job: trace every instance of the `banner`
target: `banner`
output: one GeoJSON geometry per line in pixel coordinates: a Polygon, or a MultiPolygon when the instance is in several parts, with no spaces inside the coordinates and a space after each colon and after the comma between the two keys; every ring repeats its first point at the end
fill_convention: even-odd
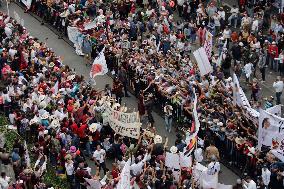
{"type": "Polygon", "coordinates": [[[170,169],[180,169],[180,163],[179,159],[180,161],[179,154],[177,153],[175,154],[170,152],[166,152],[165,163],[166,166],[170,169]]]}
{"type": "Polygon", "coordinates": [[[243,114],[247,119],[252,121],[257,127],[258,123],[259,112],[252,108],[244,92],[240,86],[237,76],[234,73],[233,78],[233,92],[235,93],[233,96],[235,102],[240,108],[241,106],[243,110],[243,114]]]}
{"type": "Polygon", "coordinates": [[[280,117],[281,117],[281,105],[276,105],[272,107],[265,110],[266,111],[274,115],[276,115],[280,117]]]}
{"type": "Polygon", "coordinates": [[[104,52],[105,48],[103,48],[103,49],[100,53],[95,59],[93,62],[92,67],[90,73],[90,77],[94,79],[95,76],[100,75],[105,75],[108,71],[108,70],[105,57],[104,52]]]}
{"type": "Polygon", "coordinates": [[[21,2],[28,8],[26,9],[30,9],[32,2],[32,0],[21,0],[21,2]]]}
{"type": "Polygon", "coordinates": [[[206,53],[204,48],[202,47],[193,52],[195,58],[197,62],[200,72],[201,76],[203,76],[209,73],[213,70],[206,53]]]}
{"type": "Polygon", "coordinates": [[[197,99],[198,99],[194,90],[194,96],[195,94],[194,100],[193,115],[194,121],[192,125],[191,131],[186,131],[189,132],[194,132],[191,134],[185,136],[187,136],[185,140],[185,141],[187,145],[186,149],[184,153],[185,156],[189,156],[192,152],[197,144],[197,139],[198,139],[197,135],[199,131],[200,125],[200,123],[197,112],[197,99]]]}
{"type": "Polygon", "coordinates": [[[211,57],[212,50],[213,44],[213,35],[208,31],[206,31],[205,41],[204,43],[204,47],[206,54],[209,60],[211,57]]]}
{"type": "Polygon", "coordinates": [[[117,189],[130,189],[131,184],[130,183],[130,162],[131,164],[130,158],[125,164],[122,170],[120,175],[121,179],[119,181],[117,185],[117,189]]]}
{"type": "Polygon", "coordinates": [[[284,131],[283,133],[284,125],[284,118],[279,117],[261,109],[260,112],[259,120],[258,141],[258,149],[260,149],[264,146],[271,147],[277,155],[277,157],[283,157],[280,159],[284,159],[284,131]]]}
{"type": "Polygon", "coordinates": [[[139,116],[138,112],[129,113],[125,113],[112,109],[108,103],[106,101],[105,106],[105,110],[103,114],[103,118],[104,124],[107,123],[109,123],[110,127],[118,134],[129,137],[137,139],[139,138],[141,125],[139,116]]]}

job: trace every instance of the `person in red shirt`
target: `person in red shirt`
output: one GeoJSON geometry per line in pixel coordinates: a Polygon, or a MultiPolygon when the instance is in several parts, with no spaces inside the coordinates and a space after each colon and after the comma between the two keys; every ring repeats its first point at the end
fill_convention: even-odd
{"type": "Polygon", "coordinates": [[[120,172],[116,163],[113,163],[112,165],[112,169],[111,174],[114,180],[115,179],[119,176],[119,174],[120,172]]]}
{"type": "Polygon", "coordinates": [[[73,133],[74,134],[79,134],[77,133],[78,131],[78,126],[75,121],[72,121],[72,122],[71,126],[70,126],[73,133]]]}
{"type": "Polygon", "coordinates": [[[270,46],[269,44],[268,50],[269,58],[269,62],[271,66],[271,69],[275,69],[273,70],[277,71],[277,61],[276,63],[275,58],[278,58],[279,55],[278,48],[275,41],[274,40],[270,46]]]}
{"type": "Polygon", "coordinates": [[[79,128],[77,129],[77,133],[80,139],[85,139],[86,137],[87,124],[85,123],[86,124],[81,123],[79,128]]]}

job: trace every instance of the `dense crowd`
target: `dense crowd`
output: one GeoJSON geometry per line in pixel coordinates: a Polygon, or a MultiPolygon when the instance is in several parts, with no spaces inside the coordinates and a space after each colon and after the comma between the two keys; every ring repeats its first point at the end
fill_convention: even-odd
{"type": "Polygon", "coordinates": [[[84,55],[89,64],[105,46],[105,56],[109,70],[115,75],[112,86],[107,85],[103,91],[95,91],[83,77],[76,74],[44,43],[29,35],[26,29],[5,14],[0,13],[0,64],[3,87],[0,103],[1,109],[20,135],[32,147],[28,149],[21,140],[15,141],[11,152],[4,146],[1,150],[1,173],[0,184],[1,188],[53,188],[52,183],[44,183],[43,179],[49,166],[57,169],[57,174],[67,177],[68,187],[77,189],[91,187],[86,180],[99,181],[103,188],[116,188],[121,179],[120,174],[128,160],[131,159],[130,173],[132,188],[199,188],[198,184],[193,177],[193,167],[184,167],[181,171],[181,176],[177,178],[174,170],[165,166],[166,153],[183,153],[190,143],[188,139],[195,131],[196,121],[193,114],[195,93],[198,98],[197,110],[201,124],[198,134],[199,141],[197,149],[193,152],[194,166],[198,162],[205,163],[211,175],[220,172],[219,160],[227,162],[228,166],[241,172],[242,180],[238,180],[234,188],[254,189],[259,188],[283,189],[283,163],[273,155],[269,149],[257,150],[257,126],[245,116],[244,110],[233,103],[232,70],[240,80],[244,78],[251,92],[251,104],[254,109],[269,108],[280,103],[284,84],[280,76],[273,84],[276,102],[272,96],[262,102],[260,85],[257,81],[265,82],[268,69],[283,74],[284,70],[283,64],[283,14],[272,14],[273,10],[270,1],[241,1],[227,13],[219,2],[204,3],[196,1],[137,1],[97,2],[89,0],[84,1],[34,1],[29,10],[41,17],[43,22],[51,24],[58,28],[61,33],[67,35],[69,27],[76,27],[82,35],[76,39],[80,45],[76,47],[76,53],[84,55]],[[139,139],[134,139],[116,134],[108,124],[103,124],[104,100],[107,95],[113,98],[112,104],[115,109],[125,112],[125,108],[121,104],[121,99],[128,96],[131,89],[138,99],[139,115],[149,123],[146,129],[142,130],[139,139]],[[213,33],[216,51],[209,58],[214,71],[210,74],[201,77],[198,66],[191,53],[196,45],[204,46],[206,31],[213,33]],[[173,147],[168,148],[167,139],[162,137],[157,133],[153,116],[154,106],[164,113],[166,131],[173,133],[173,124],[176,123],[177,138],[173,147]],[[95,163],[96,171],[92,170],[88,164],[90,159],[95,163]],[[90,29],[84,28],[95,20],[95,27],[90,29]],[[31,167],[27,153],[31,155],[34,162],[31,167]],[[112,162],[111,166],[107,166],[108,161],[112,162]],[[179,16],[177,20],[176,10],[179,16]]]}

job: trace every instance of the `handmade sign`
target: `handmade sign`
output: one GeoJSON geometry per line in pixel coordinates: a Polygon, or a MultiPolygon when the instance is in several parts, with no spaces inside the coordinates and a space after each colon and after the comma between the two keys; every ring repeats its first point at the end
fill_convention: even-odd
{"type": "Polygon", "coordinates": [[[114,110],[109,104],[109,103],[106,102],[105,105],[105,110],[103,114],[104,122],[104,123],[108,123],[115,132],[120,135],[129,137],[137,139],[139,138],[141,125],[139,116],[138,112],[128,113],[126,113],[114,110]]]}

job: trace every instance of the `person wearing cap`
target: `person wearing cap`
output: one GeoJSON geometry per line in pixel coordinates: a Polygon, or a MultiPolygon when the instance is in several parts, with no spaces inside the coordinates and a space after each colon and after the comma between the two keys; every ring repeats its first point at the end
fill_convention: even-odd
{"type": "Polygon", "coordinates": [[[283,90],[284,86],[283,79],[282,81],[281,76],[277,76],[277,79],[276,80],[273,84],[273,88],[275,89],[276,103],[277,104],[281,104],[281,97],[283,90]]]}

